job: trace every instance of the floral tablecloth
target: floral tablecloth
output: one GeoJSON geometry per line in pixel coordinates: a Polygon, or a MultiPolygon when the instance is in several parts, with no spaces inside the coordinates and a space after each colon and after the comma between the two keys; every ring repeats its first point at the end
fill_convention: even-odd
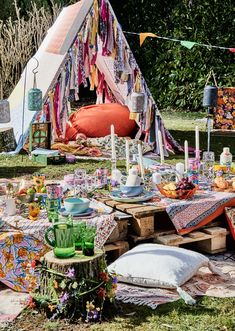
{"type": "MultiPolygon", "coordinates": [[[[4,213],[4,201],[0,200],[0,205],[3,209],[3,213],[0,222],[0,281],[16,291],[28,292],[32,286],[36,283],[36,279],[33,279],[31,265],[32,261],[41,257],[50,249],[44,241],[44,235],[45,231],[51,224],[48,220],[44,211],[41,212],[40,217],[37,221],[32,221],[18,214],[14,216],[6,216],[4,213]]],[[[85,221],[95,224],[97,228],[96,245],[97,248],[101,248],[104,244],[116,226],[117,224],[114,218],[114,214],[104,214],[85,221]]]]}

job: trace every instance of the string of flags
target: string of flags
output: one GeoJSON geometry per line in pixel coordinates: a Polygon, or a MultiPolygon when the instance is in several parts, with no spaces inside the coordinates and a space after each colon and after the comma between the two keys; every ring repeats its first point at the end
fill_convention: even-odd
{"type": "Polygon", "coordinates": [[[200,46],[206,47],[212,49],[210,48],[215,48],[225,50],[227,50],[232,53],[235,53],[235,47],[226,47],[213,45],[196,42],[189,41],[187,40],[183,40],[172,38],[160,36],[153,33],[148,32],[142,33],[136,33],[134,32],[122,31],[126,34],[134,35],[138,35],[140,40],[140,46],[142,46],[144,42],[147,37],[157,38],[171,41],[178,42],[183,46],[189,49],[192,49],[195,45],[200,46]]]}

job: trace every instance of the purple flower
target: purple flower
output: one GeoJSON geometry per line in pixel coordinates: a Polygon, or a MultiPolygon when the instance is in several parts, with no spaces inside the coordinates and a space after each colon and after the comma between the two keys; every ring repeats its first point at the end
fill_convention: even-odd
{"type": "Polygon", "coordinates": [[[112,284],[117,284],[118,280],[119,279],[115,276],[113,277],[112,278],[112,284]]]}
{"type": "Polygon", "coordinates": [[[62,304],[66,302],[69,298],[69,294],[66,292],[60,297],[60,301],[62,304]]]}
{"type": "Polygon", "coordinates": [[[74,278],[75,276],[75,269],[73,268],[69,268],[66,274],[66,276],[70,278],[74,278]]]}

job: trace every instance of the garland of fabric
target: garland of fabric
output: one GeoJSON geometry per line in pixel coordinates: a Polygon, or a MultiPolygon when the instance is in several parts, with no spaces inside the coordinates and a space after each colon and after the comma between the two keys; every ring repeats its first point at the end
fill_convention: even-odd
{"type": "MultiPolygon", "coordinates": [[[[157,106],[150,92],[127,42],[120,26],[108,1],[106,0],[94,0],[94,4],[87,16],[82,27],[68,52],[67,60],[61,69],[60,75],[51,90],[45,103],[43,111],[47,120],[52,122],[52,141],[63,141],[65,136],[65,124],[69,116],[70,106],[70,102],[79,100],[79,87],[82,83],[86,88],[89,81],[90,90],[96,90],[97,98],[97,103],[117,102],[124,103],[130,107],[131,94],[135,89],[138,80],[139,90],[145,93],[146,99],[145,110],[139,117],[138,121],[139,129],[137,136],[147,142],[151,143],[155,142],[156,148],[155,152],[159,153],[158,138],[154,133],[155,127],[155,121],[161,121],[157,106]],[[101,55],[112,64],[107,72],[100,72],[97,58],[101,55]],[[119,90],[119,96],[112,93],[112,87],[107,84],[106,79],[106,75],[112,78],[119,90]]],[[[163,124],[160,127],[163,138],[163,142],[169,151],[180,150],[181,148],[166,130],[163,124]]],[[[167,149],[165,152],[167,156],[167,149]]]]}

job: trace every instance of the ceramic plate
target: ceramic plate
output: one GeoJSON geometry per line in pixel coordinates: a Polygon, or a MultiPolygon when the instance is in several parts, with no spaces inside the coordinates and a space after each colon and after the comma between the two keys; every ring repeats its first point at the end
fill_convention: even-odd
{"type": "Polygon", "coordinates": [[[60,211],[59,211],[62,216],[66,216],[71,215],[75,217],[77,217],[90,216],[93,212],[94,214],[94,209],[92,208],[88,208],[85,212],[81,213],[75,212],[69,212],[64,209],[66,208],[61,208],[60,211]]]}
{"type": "Polygon", "coordinates": [[[134,203],[147,201],[153,198],[154,194],[150,192],[146,191],[144,191],[141,195],[133,197],[130,197],[125,195],[119,191],[115,191],[111,193],[110,197],[114,200],[119,202],[134,203]]]}

